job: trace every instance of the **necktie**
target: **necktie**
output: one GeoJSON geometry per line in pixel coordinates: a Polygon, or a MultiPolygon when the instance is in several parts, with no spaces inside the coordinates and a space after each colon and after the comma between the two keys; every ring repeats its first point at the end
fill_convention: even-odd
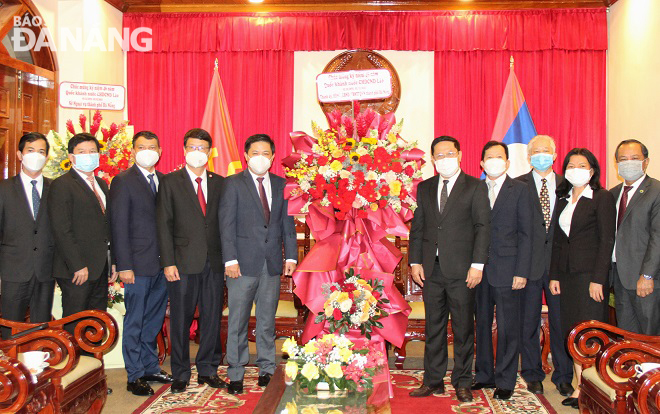
{"type": "Polygon", "coordinates": [[[551,220],[550,205],[550,199],[547,185],[547,181],[546,177],[541,179],[542,185],[540,195],[540,201],[546,230],[546,234],[549,229],[551,220]]]}
{"type": "Polygon", "coordinates": [[[439,207],[440,215],[443,211],[446,205],[448,198],[448,186],[449,180],[443,180],[443,186],[441,192],[439,207]]]}
{"type": "Polygon", "coordinates": [[[495,203],[496,197],[495,192],[494,190],[497,184],[495,181],[489,181],[488,183],[488,187],[489,191],[488,194],[490,202],[491,209],[492,209],[495,203]]]}
{"type": "Polygon", "coordinates": [[[628,200],[628,194],[629,192],[632,188],[632,186],[624,186],[623,193],[620,201],[618,214],[617,219],[617,228],[619,227],[623,219],[625,212],[627,208],[628,200]]]}
{"type": "Polygon", "coordinates": [[[268,203],[268,202],[263,184],[264,177],[258,177],[257,180],[259,184],[259,193],[262,205],[264,212],[266,223],[269,223],[270,219],[270,209],[268,203]]]}
{"type": "Polygon", "coordinates": [[[198,198],[203,214],[206,215],[206,202],[203,191],[201,186],[202,182],[202,178],[197,176],[196,181],[198,185],[197,186],[197,194],[198,198]]]}
{"type": "Polygon", "coordinates": [[[154,195],[158,192],[157,191],[154,179],[154,174],[149,174],[148,177],[150,186],[152,191],[154,195]]]}
{"type": "Polygon", "coordinates": [[[87,178],[91,185],[94,193],[96,197],[101,209],[103,214],[105,214],[105,207],[101,198],[96,188],[95,177],[93,176],[89,176],[91,177],[87,177],[87,178]]]}
{"type": "Polygon", "coordinates": [[[33,215],[35,220],[36,220],[40,206],[40,197],[38,191],[36,187],[37,182],[36,180],[32,180],[31,182],[32,186],[32,197],[33,215]]]}

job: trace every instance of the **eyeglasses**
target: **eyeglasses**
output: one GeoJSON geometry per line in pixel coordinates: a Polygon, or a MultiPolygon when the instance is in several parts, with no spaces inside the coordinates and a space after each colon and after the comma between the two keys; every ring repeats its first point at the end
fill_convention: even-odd
{"type": "Polygon", "coordinates": [[[434,159],[439,160],[439,159],[448,158],[453,158],[457,157],[458,153],[453,151],[445,154],[438,154],[434,155],[434,159]]]}
{"type": "Polygon", "coordinates": [[[204,152],[209,150],[210,147],[208,146],[198,146],[189,145],[185,146],[185,148],[190,151],[200,151],[204,152]]]}

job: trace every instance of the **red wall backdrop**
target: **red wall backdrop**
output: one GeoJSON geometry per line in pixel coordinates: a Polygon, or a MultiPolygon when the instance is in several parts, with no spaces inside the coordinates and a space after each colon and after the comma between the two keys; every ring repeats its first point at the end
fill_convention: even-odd
{"type": "Polygon", "coordinates": [[[538,132],[555,136],[560,158],[573,146],[584,146],[591,149],[601,161],[606,160],[606,77],[607,25],[605,8],[599,9],[483,12],[335,12],[262,14],[196,13],[174,14],[125,14],[123,23],[126,28],[152,27],[153,50],[149,52],[128,51],[128,102],[129,118],[137,129],[151,129],[161,137],[164,153],[158,168],[167,172],[183,162],[182,138],[186,130],[200,125],[212,73],[213,61],[217,57],[239,148],[252,133],[269,133],[277,144],[275,173],[283,172],[278,160],[290,152],[289,133],[293,126],[293,52],[299,51],[358,49],[435,51],[435,133],[455,136],[463,143],[464,169],[473,175],[479,175],[478,160],[481,147],[490,137],[506,80],[510,55],[516,60],[516,71],[538,132]]]}

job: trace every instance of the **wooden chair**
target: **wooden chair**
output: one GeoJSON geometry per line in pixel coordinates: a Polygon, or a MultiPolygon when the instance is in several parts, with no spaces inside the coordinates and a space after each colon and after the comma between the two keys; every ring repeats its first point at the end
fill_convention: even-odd
{"type": "Polygon", "coordinates": [[[579,324],[570,332],[568,339],[568,350],[575,361],[581,364],[583,369],[580,388],[579,404],[581,413],[595,412],[600,413],[626,413],[635,411],[628,403],[628,397],[632,392],[633,388],[630,379],[635,376],[634,365],[643,362],[650,362],[660,360],[648,349],[660,347],[660,337],[642,335],[623,330],[608,324],[596,321],[587,321],[579,324]]]}
{"type": "MultiPolygon", "coordinates": [[[[641,414],[660,413],[660,368],[655,368],[645,373],[635,380],[631,380],[632,389],[632,393],[629,397],[629,401],[628,405],[634,408],[636,412],[641,414]]],[[[659,349],[653,352],[656,357],[660,357],[659,349]]]]}
{"type": "Polygon", "coordinates": [[[70,323],[76,323],[74,334],[72,338],[74,344],[84,352],[90,355],[82,355],[77,358],[69,355],[59,360],[53,360],[52,369],[57,371],[57,375],[53,374],[51,380],[55,390],[54,411],[62,413],[100,413],[107,398],[107,385],[103,362],[103,354],[116,343],[118,334],[116,320],[105,311],[91,310],[77,313],[68,317],[42,324],[21,323],[4,320],[0,320],[0,326],[10,327],[13,335],[46,325],[50,330],[65,332],[64,325],[70,323]]]}

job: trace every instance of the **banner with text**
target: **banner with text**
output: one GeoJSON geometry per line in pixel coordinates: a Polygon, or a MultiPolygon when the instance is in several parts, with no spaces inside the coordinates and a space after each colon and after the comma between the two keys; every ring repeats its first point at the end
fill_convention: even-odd
{"type": "Polygon", "coordinates": [[[59,90],[59,98],[60,106],[64,108],[98,110],[123,110],[125,106],[125,88],[120,85],[94,84],[90,83],[61,82],[59,90]]]}
{"type": "Polygon", "coordinates": [[[320,102],[327,103],[353,101],[359,101],[388,98],[392,93],[391,75],[389,71],[385,69],[376,69],[374,70],[357,70],[323,73],[317,76],[316,81],[318,98],[320,102]]]}

